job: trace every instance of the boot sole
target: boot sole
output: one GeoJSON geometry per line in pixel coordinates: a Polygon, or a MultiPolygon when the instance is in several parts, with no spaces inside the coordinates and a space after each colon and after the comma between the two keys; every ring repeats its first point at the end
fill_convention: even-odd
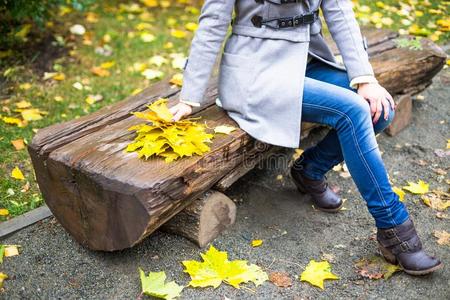
{"type": "MultiPolygon", "coordinates": [[[[329,213],[335,213],[339,211],[342,207],[344,203],[342,201],[341,204],[339,207],[335,208],[322,208],[315,205],[313,206],[316,208],[321,211],[329,213]]],[[[293,179],[293,181],[296,186],[298,190],[301,194],[310,194],[304,190],[303,186],[302,186],[293,179]]]]}
{"type": "Polygon", "coordinates": [[[443,266],[442,262],[435,266],[425,270],[409,270],[403,267],[402,265],[390,251],[385,248],[381,246],[379,246],[380,251],[385,260],[391,264],[395,265],[399,265],[402,270],[406,273],[415,276],[427,275],[439,269],[443,266]]]}

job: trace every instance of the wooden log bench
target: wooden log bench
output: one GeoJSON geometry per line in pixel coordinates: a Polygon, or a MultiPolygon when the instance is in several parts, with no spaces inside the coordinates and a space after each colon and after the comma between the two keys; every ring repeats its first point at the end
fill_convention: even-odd
{"type": "MultiPolygon", "coordinates": [[[[234,131],[229,135],[219,135],[214,138],[211,151],[202,156],[195,156],[168,163],[158,158],[146,160],[138,159],[136,153],[124,153],[124,149],[135,135],[126,129],[142,121],[129,113],[146,110],[146,104],[161,98],[169,98],[169,107],[175,103],[180,89],[162,81],[146,89],[141,93],[82,117],[39,130],[28,147],[40,189],[47,204],[58,221],[78,242],[94,250],[112,251],[131,247],[159,228],[188,237],[199,245],[204,246],[234,222],[236,214],[235,204],[223,192],[234,182],[255,166],[257,162],[281,149],[254,140],[241,130],[234,131]]],[[[378,79],[398,99],[421,91],[430,84],[433,76],[443,67],[446,57],[445,53],[429,40],[423,39],[421,51],[397,47],[395,41],[397,34],[382,30],[363,30],[368,40],[370,58],[378,79]]],[[[213,76],[207,92],[208,105],[194,114],[204,119],[209,127],[226,124],[237,126],[223,110],[214,104],[217,94],[217,78],[213,76]]],[[[303,124],[303,136],[307,135],[315,124],[303,124]]]]}

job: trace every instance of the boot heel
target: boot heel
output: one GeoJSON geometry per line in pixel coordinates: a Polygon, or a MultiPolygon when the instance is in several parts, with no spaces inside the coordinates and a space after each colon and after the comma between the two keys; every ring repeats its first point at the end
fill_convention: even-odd
{"type": "Polygon", "coordinates": [[[387,249],[380,245],[379,244],[379,248],[381,253],[387,262],[388,261],[390,263],[395,265],[399,263],[398,262],[395,256],[387,249]]]}

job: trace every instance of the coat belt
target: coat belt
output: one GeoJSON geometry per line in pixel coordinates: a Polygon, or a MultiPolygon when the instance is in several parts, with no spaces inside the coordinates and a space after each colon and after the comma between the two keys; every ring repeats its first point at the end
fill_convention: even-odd
{"type": "Polygon", "coordinates": [[[263,17],[259,15],[254,15],[251,19],[251,21],[255,27],[261,28],[263,24],[274,29],[282,28],[295,27],[307,24],[311,24],[315,22],[319,17],[319,9],[314,11],[306,14],[290,17],[277,18],[267,19],[263,19],[263,17]],[[275,22],[276,26],[269,23],[275,22]]]}

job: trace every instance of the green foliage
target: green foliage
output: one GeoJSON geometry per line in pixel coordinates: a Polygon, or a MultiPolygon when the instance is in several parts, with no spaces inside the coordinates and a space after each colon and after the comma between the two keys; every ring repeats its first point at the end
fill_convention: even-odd
{"type": "Polygon", "coordinates": [[[77,10],[82,10],[86,7],[92,4],[95,0],[0,0],[0,18],[5,20],[10,19],[17,22],[21,22],[25,19],[30,19],[40,25],[50,16],[52,10],[56,8],[59,5],[67,5],[77,10]]]}
{"type": "Polygon", "coordinates": [[[30,29],[31,25],[24,25],[30,27],[24,29],[23,24],[32,22],[42,29],[46,20],[47,20],[58,11],[58,8],[63,5],[75,10],[81,11],[83,10],[95,2],[95,0],[0,0],[0,50],[4,47],[10,47],[15,44],[17,37],[14,35],[21,31],[30,29]]]}
{"type": "Polygon", "coordinates": [[[395,43],[398,48],[407,48],[411,50],[422,50],[422,45],[420,41],[420,38],[412,38],[414,39],[406,38],[398,38],[394,40],[395,43]]]}

